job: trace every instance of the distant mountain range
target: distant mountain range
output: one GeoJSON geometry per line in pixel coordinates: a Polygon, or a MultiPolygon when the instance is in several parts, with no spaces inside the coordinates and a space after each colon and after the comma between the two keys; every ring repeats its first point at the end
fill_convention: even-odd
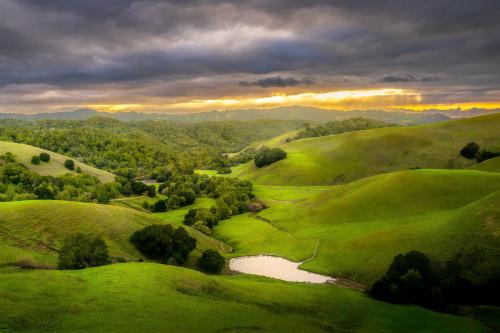
{"type": "Polygon", "coordinates": [[[121,112],[117,113],[101,112],[91,109],[80,109],[72,111],[62,112],[30,114],[0,113],[0,119],[40,120],[45,119],[72,120],[83,120],[94,117],[107,117],[123,121],[162,120],[185,122],[220,121],[229,120],[244,121],[262,119],[303,120],[307,122],[319,123],[356,117],[370,118],[405,125],[422,124],[443,121],[452,118],[460,118],[500,112],[500,109],[493,110],[473,109],[465,112],[458,110],[443,111],[439,110],[430,110],[422,112],[392,112],[377,110],[343,111],[319,109],[321,108],[295,106],[297,107],[280,107],[272,109],[253,109],[222,111],[214,111],[186,114],[149,113],[131,112],[121,112]]]}

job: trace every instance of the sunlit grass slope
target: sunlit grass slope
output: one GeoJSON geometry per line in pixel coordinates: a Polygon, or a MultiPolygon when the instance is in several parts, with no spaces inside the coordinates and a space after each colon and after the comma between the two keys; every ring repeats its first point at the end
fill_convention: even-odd
{"type": "Polygon", "coordinates": [[[256,186],[256,195],[269,203],[270,207],[257,215],[250,214],[234,217],[216,227],[216,236],[234,246],[236,255],[263,253],[281,255],[297,261],[305,259],[312,255],[316,241],[320,242],[316,257],[302,266],[306,269],[332,275],[344,276],[365,283],[371,283],[382,275],[396,254],[412,250],[420,250],[438,259],[445,260],[472,247],[480,247],[485,254],[483,270],[485,274],[500,270],[500,174],[476,171],[456,170],[410,170],[370,177],[349,184],[325,187],[256,186]]]}
{"type": "Polygon", "coordinates": [[[468,168],[471,169],[484,171],[495,172],[500,172],[500,156],[496,158],[490,159],[474,165],[468,168]]]}
{"type": "MultiPolygon", "coordinates": [[[[34,265],[53,267],[57,264],[57,251],[66,237],[79,232],[92,234],[101,236],[107,243],[111,255],[129,260],[136,260],[142,257],[129,241],[129,237],[137,230],[154,223],[160,224],[169,222],[156,218],[152,215],[135,210],[116,206],[64,201],[43,201],[21,201],[0,203],[0,265],[16,265],[27,263],[34,265]]],[[[193,252],[188,261],[188,266],[194,266],[201,251],[210,248],[214,248],[221,252],[225,250],[221,242],[204,235],[193,229],[186,227],[192,236],[197,237],[197,249],[193,252]]]]}
{"type": "MultiPolygon", "coordinates": [[[[10,142],[0,141],[0,154],[3,154],[7,152],[12,152],[15,156],[17,161],[23,164],[33,171],[41,175],[46,175],[57,176],[68,173],[73,172],[64,167],[64,162],[69,158],[65,156],[33,146],[10,142]],[[51,158],[48,163],[42,162],[38,165],[31,164],[31,159],[33,155],[38,155],[43,152],[49,153],[51,158]]],[[[83,173],[95,176],[102,182],[110,182],[114,180],[114,175],[106,171],[98,169],[77,161],[78,160],[72,159],[75,163],[75,168],[80,167],[83,173]]]]}
{"type": "Polygon", "coordinates": [[[315,138],[302,139],[279,146],[289,154],[286,159],[260,169],[256,168],[253,161],[233,169],[232,175],[251,180],[258,184],[275,185],[320,185],[345,183],[377,174],[414,168],[460,169],[471,165],[475,162],[461,157],[459,151],[468,143],[474,141],[484,148],[500,152],[500,114],[484,116],[412,127],[396,127],[367,130],[315,138]]]}
{"type": "Polygon", "coordinates": [[[489,332],[488,328],[472,319],[441,314],[413,306],[398,306],[373,300],[361,292],[330,285],[315,285],[286,283],[275,280],[246,276],[208,276],[195,271],[171,266],[146,263],[127,263],[77,271],[48,271],[38,270],[21,272],[16,270],[0,272],[0,326],[4,332],[243,332],[251,331],[268,332],[431,332],[489,332]]]}

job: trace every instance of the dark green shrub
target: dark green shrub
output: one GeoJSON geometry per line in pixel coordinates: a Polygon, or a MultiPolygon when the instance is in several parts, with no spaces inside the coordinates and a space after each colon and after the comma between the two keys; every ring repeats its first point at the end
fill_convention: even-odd
{"type": "Polygon", "coordinates": [[[198,261],[198,265],[203,272],[212,273],[219,273],[225,265],[225,259],[219,252],[209,249],[204,251],[198,261]]]}
{"type": "Polygon", "coordinates": [[[39,165],[40,164],[40,160],[39,156],[35,156],[37,155],[33,156],[32,155],[31,162],[31,163],[35,165],[39,165]]]}
{"type": "Polygon", "coordinates": [[[147,195],[150,197],[155,197],[156,195],[156,187],[153,185],[151,185],[147,187],[147,195]]]}
{"type": "Polygon", "coordinates": [[[231,174],[232,172],[231,168],[227,167],[225,167],[217,169],[217,174],[231,174]]]}
{"type": "Polygon", "coordinates": [[[286,158],[287,154],[285,151],[280,148],[272,148],[262,147],[258,152],[256,156],[254,161],[256,166],[259,168],[269,165],[278,161],[286,158]]]}
{"type": "Polygon", "coordinates": [[[45,162],[49,162],[50,160],[50,155],[47,153],[43,152],[41,153],[40,153],[39,157],[41,161],[45,162]]]}
{"type": "Polygon", "coordinates": [[[468,144],[463,148],[461,149],[460,154],[464,157],[468,159],[475,159],[479,151],[479,145],[478,145],[474,142],[472,142],[468,144]]]}
{"type": "Polygon", "coordinates": [[[478,162],[482,162],[486,160],[500,156],[500,153],[488,151],[487,150],[483,150],[478,154],[477,159],[478,162]]]}
{"type": "Polygon", "coordinates": [[[153,224],[135,232],[131,237],[130,240],[139,251],[147,258],[160,261],[166,263],[173,258],[178,264],[183,264],[187,258],[190,252],[196,248],[196,239],[189,236],[186,230],[182,227],[174,228],[169,225],[161,225],[153,224]]]}
{"type": "Polygon", "coordinates": [[[107,246],[101,238],[79,233],[66,239],[59,253],[59,269],[80,269],[88,267],[102,266],[109,263],[109,258],[107,246]]]}
{"type": "Polygon", "coordinates": [[[75,165],[73,160],[69,159],[67,159],[64,163],[64,165],[67,169],[72,170],[74,170],[75,165]]]}

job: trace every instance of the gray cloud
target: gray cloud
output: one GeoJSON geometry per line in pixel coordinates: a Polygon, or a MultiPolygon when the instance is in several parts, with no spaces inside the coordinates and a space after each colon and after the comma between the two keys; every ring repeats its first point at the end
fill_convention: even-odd
{"type": "Polygon", "coordinates": [[[357,82],[371,82],[374,86],[390,83],[399,83],[422,90],[440,88],[447,91],[467,90],[479,98],[498,88],[500,60],[498,56],[500,29],[500,3],[496,0],[446,0],[418,2],[407,0],[396,1],[386,0],[369,1],[285,0],[266,1],[190,0],[157,1],[153,0],[60,0],[48,1],[26,0],[0,0],[0,93],[12,86],[40,87],[40,91],[56,89],[82,93],[82,98],[88,98],[90,92],[112,91],[113,98],[158,93],[156,97],[183,94],[190,90],[202,95],[217,97],[220,90],[224,95],[241,94],[243,89],[234,85],[234,77],[249,90],[270,87],[297,89],[303,85],[324,90],[332,87],[330,78],[343,77],[357,78],[344,83],[355,89],[357,82]],[[299,79],[313,75],[315,80],[299,79]],[[147,93],[140,88],[149,87],[147,93]]]}
{"type": "Polygon", "coordinates": [[[414,77],[411,75],[399,76],[395,76],[389,75],[384,77],[379,81],[387,83],[402,82],[412,82],[416,81],[415,77],[414,77]]]}
{"type": "Polygon", "coordinates": [[[238,85],[246,87],[249,86],[258,86],[262,88],[277,87],[288,87],[300,85],[310,85],[314,83],[313,78],[308,78],[298,79],[291,77],[287,77],[276,76],[272,77],[268,77],[254,81],[240,81],[238,85]]]}

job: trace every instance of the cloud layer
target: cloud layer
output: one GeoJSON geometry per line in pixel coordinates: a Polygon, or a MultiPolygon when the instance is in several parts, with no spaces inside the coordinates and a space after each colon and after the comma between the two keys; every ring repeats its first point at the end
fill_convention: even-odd
{"type": "Polygon", "coordinates": [[[178,104],[197,99],[248,99],[279,94],[321,93],[340,90],[360,90],[402,87],[419,91],[423,103],[454,103],[491,100],[500,91],[500,3],[496,0],[378,1],[276,0],[272,1],[254,0],[241,1],[205,0],[154,1],[150,0],[57,0],[49,1],[27,0],[0,0],[0,112],[37,112],[93,104],[178,104]]]}

